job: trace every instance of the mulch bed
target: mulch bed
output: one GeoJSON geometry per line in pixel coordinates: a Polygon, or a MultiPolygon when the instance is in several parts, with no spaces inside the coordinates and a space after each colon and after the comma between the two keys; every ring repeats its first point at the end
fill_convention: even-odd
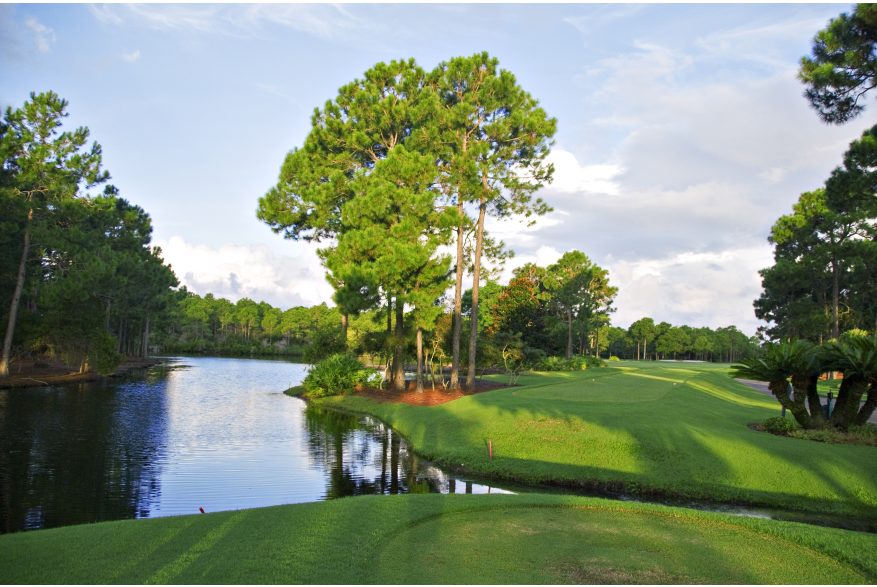
{"type": "MultiPolygon", "coordinates": [[[[465,396],[510,387],[508,385],[491,381],[480,380],[476,378],[474,390],[461,389],[457,391],[446,390],[439,383],[437,388],[433,389],[429,381],[425,382],[424,390],[421,394],[415,391],[416,381],[408,381],[408,389],[404,391],[398,391],[394,389],[381,390],[372,388],[358,391],[354,395],[370,398],[381,403],[404,403],[419,406],[431,406],[443,404],[465,396]]],[[[465,385],[465,378],[461,378],[461,385],[465,385]]]]}

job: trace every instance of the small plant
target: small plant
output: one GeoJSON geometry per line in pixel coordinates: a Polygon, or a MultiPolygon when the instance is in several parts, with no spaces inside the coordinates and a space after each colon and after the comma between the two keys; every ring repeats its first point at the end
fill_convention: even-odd
{"type": "Polygon", "coordinates": [[[620,361],[619,357],[615,356],[610,356],[608,359],[608,361],[620,361]]]}
{"type": "Polygon", "coordinates": [[[769,418],[760,424],[761,429],[772,434],[779,435],[787,435],[798,429],[798,427],[794,420],[777,416],[776,417],[769,418]]]}
{"type": "Polygon", "coordinates": [[[319,362],[310,369],[302,384],[310,397],[321,397],[341,394],[351,390],[358,385],[373,387],[379,386],[383,378],[379,371],[372,369],[367,369],[354,355],[340,353],[331,356],[319,362]]]}

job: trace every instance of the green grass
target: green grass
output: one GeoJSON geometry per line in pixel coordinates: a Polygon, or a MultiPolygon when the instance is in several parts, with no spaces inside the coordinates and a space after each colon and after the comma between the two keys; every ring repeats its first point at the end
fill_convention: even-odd
{"type": "MultiPolygon", "coordinates": [[[[839,388],[842,380],[826,380],[826,381],[817,381],[817,389],[820,396],[826,398],[828,391],[832,391],[835,398],[837,397],[839,388]]],[[[867,393],[862,395],[861,401],[867,401],[867,393]]]]}
{"type": "Polygon", "coordinates": [[[419,454],[452,467],[525,482],[549,482],[650,492],[689,498],[754,504],[806,511],[877,518],[877,451],[874,447],[826,444],[772,435],[747,428],[781,412],[777,400],[731,380],[726,366],[648,362],[613,362],[610,367],[579,372],[524,373],[518,382],[523,386],[472,395],[439,406],[425,407],[375,402],[367,398],[349,396],[320,399],[317,403],[377,415],[407,437],[419,454]],[[488,441],[492,442],[494,459],[488,460],[488,441]]]}
{"type": "Polygon", "coordinates": [[[644,504],[568,496],[524,495],[408,495],[404,496],[365,496],[326,502],[188,516],[100,523],[0,536],[0,583],[16,583],[479,583],[647,583],[846,584],[874,582],[877,577],[877,535],[644,504]]]}

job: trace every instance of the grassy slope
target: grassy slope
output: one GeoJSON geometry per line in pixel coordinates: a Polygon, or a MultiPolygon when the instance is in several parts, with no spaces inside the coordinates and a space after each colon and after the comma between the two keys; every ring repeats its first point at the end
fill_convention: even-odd
{"type": "Polygon", "coordinates": [[[0,581],[4,583],[576,583],[612,582],[657,583],[738,583],[847,584],[877,580],[877,535],[642,504],[567,496],[525,495],[518,496],[410,495],[405,496],[366,496],[326,502],[201,515],[101,523],[0,536],[0,581]]]}
{"type": "Polygon", "coordinates": [[[747,425],[780,413],[777,401],[732,380],[725,369],[709,365],[621,362],[606,368],[574,373],[524,374],[518,382],[524,386],[478,394],[433,407],[418,407],[401,404],[382,404],[356,396],[319,399],[320,404],[371,413],[390,423],[413,443],[415,450],[428,458],[489,474],[529,481],[548,481],[572,483],[624,484],[628,490],[652,489],[694,498],[707,498],[813,511],[877,517],[877,451],[872,447],[825,444],[775,436],[750,430],[747,425]],[[488,461],[487,440],[492,440],[494,459],[488,461]]]}

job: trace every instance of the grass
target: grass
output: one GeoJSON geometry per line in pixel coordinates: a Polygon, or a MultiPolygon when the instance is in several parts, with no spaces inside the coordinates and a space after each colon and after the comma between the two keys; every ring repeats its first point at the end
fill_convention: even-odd
{"type": "MultiPolygon", "coordinates": [[[[835,379],[835,380],[818,381],[817,386],[818,394],[822,397],[826,397],[828,392],[832,390],[834,398],[837,397],[840,385],[842,380],[835,379]]],[[[861,401],[866,401],[868,394],[866,393],[862,395],[861,401]]]]}
{"type": "Polygon", "coordinates": [[[420,455],[454,468],[525,482],[547,482],[740,503],[745,503],[813,512],[877,518],[877,451],[872,447],[809,442],[757,432],[747,426],[780,414],[777,401],[730,379],[726,366],[648,362],[612,362],[610,367],[579,372],[524,373],[517,387],[472,395],[438,406],[424,407],[376,402],[364,397],[347,396],[318,399],[318,404],[374,414],[406,436],[420,455]],[[493,460],[488,459],[488,440],[493,444],[493,460]]]}
{"type": "Polygon", "coordinates": [[[335,584],[384,583],[645,583],[846,584],[874,582],[877,577],[877,535],[638,503],[555,495],[407,495],[403,496],[365,496],[326,502],[187,516],[100,523],[0,536],[0,581],[4,583],[331,583],[335,584]]]}

